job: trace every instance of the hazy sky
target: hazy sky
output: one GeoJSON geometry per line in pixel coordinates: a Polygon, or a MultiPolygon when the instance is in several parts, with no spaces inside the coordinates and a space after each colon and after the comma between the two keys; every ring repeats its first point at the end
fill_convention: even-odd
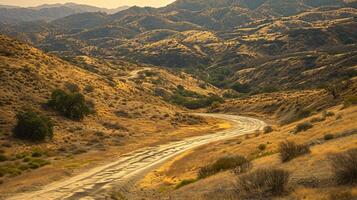
{"type": "Polygon", "coordinates": [[[160,7],[168,4],[176,0],[0,0],[0,5],[11,5],[27,7],[31,6],[35,6],[43,4],[64,3],[70,2],[82,4],[92,5],[102,7],[111,8],[115,8],[117,7],[126,5],[131,6],[137,5],[138,6],[145,6],[160,7]]]}

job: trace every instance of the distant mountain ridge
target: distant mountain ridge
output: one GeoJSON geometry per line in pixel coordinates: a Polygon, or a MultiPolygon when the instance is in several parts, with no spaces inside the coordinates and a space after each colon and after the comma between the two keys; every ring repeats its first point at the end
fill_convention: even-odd
{"type": "Polygon", "coordinates": [[[35,7],[26,7],[28,8],[3,5],[0,5],[0,21],[4,23],[16,23],[28,21],[37,21],[42,20],[47,21],[51,21],[71,15],[80,13],[91,12],[101,12],[109,14],[112,14],[129,8],[129,6],[124,6],[113,9],[101,8],[93,6],[71,3],[67,3],[63,4],[46,4],[35,7]]]}
{"type": "Polygon", "coordinates": [[[333,76],[337,79],[355,74],[353,67],[356,57],[351,55],[348,51],[355,53],[357,46],[357,11],[355,1],[333,0],[179,0],[163,8],[139,7],[135,6],[113,14],[94,12],[79,13],[54,20],[50,22],[29,22],[12,25],[0,26],[0,32],[26,41],[47,52],[54,53],[62,57],[71,57],[81,55],[109,59],[121,59],[171,68],[180,68],[203,77],[201,78],[220,87],[229,87],[238,82],[262,90],[266,87],[277,87],[285,89],[299,87],[316,87],[322,85],[333,76]],[[316,73],[320,73],[320,78],[316,78],[316,73]]]}

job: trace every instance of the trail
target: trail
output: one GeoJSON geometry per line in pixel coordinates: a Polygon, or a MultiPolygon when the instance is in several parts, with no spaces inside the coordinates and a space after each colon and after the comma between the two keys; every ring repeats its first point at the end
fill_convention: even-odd
{"type": "Polygon", "coordinates": [[[11,200],[22,200],[26,199],[37,200],[53,200],[57,199],[74,200],[104,199],[107,191],[114,187],[126,192],[133,184],[147,173],[162,164],[169,159],[174,157],[185,151],[196,147],[214,142],[231,138],[242,135],[248,134],[261,129],[266,125],[264,122],[253,118],[222,114],[200,114],[198,115],[218,118],[230,121],[233,126],[229,129],[212,134],[188,138],[183,140],[153,147],[148,147],[123,155],[116,161],[112,163],[92,169],[86,172],[65,180],[55,182],[46,186],[39,190],[20,194],[9,198],[11,200]]]}

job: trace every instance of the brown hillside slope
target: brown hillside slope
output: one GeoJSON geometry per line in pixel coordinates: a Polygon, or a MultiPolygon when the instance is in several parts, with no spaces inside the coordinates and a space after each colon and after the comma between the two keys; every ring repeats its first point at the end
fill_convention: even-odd
{"type": "Polygon", "coordinates": [[[103,160],[104,149],[110,158],[114,158],[110,152],[118,154],[155,143],[178,139],[191,135],[207,133],[208,129],[213,131],[216,121],[184,114],[182,109],[168,103],[161,97],[154,95],[155,88],[161,87],[170,94],[180,85],[200,94],[216,93],[220,91],[210,85],[203,89],[198,86],[200,82],[185,74],[178,76],[162,69],[151,67],[144,67],[120,61],[112,63],[89,58],[85,61],[80,61],[75,65],[51,55],[46,54],[37,49],[0,34],[0,149],[0,155],[6,158],[0,162],[0,179],[8,184],[6,188],[16,192],[20,182],[34,181],[38,184],[46,183],[49,179],[63,175],[63,170],[67,173],[69,169],[79,168],[89,164],[94,160],[103,160]],[[16,122],[15,114],[29,108],[52,118],[55,124],[53,139],[40,143],[31,143],[12,138],[11,131],[16,122]],[[88,116],[82,121],[72,121],[61,116],[46,105],[53,90],[75,88],[77,85],[85,99],[95,105],[95,113],[88,116]],[[41,163],[36,168],[48,163],[47,161],[58,164],[63,167],[53,169],[54,165],[36,170],[30,170],[27,165],[28,160],[41,163]],[[40,151],[42,156],[40,160],[34,157],[23,159],[35,152],[40,151]],[[46,173],[55,170],[42,179],[34,179],[30,176],[37,176],[42,173],[46,173]],[[162,79],[162,83],[151,83],[158,78],[162,79]],[[77,156],[81,164],[68,164],[77,161],[77,156]],[[87,65],[82,64],[87,61],[87,65]]]}

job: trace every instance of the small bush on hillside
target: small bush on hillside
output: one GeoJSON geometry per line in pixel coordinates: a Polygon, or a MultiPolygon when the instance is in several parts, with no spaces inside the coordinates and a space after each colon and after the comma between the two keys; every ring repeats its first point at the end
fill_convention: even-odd
{"type": "Polygon", "coordinates": [[[309,122],[304,122],[299,124],[298,124],[295,129],[295,133],[300,133],[298,132],[306,131],[312,128],[313,126],[313,124],[309,122]]]}
{"type": "Polygon", "coordinates": [[[1,154],[0,155],[0,162],[3,162],[7,160],[7,157],[5,155],[1,154]]]}
{"type": "Polygon", "coordinates": [[[309,117],[311,115],[311,111],[309,110],[301,110],[301,111],[297,113],[298,120],[299,119],[303,119],[309,117]]]}
{"type": "Polygon", "coordinates": [[[87,115],[91,113],[91,108],[85,100],[84,96],[81,94],[77,92],[73,93],[67,93],[64,91],[59,89],[52,92],[51,98],[48,102],[48,105],[55,110],[59,112],[64,116],[70,119],[75,120],[81,120],[87,115]]]}
{"type": "Polygon", "coordinates": [[[324,111],[322,114],[322,116],[323,118],[330,117],[335,115],[335,113],[331,111],[324,111]]]}
{"type": "Polygon", "coordinates": [[[329,158],[331,162],[331,165],[333,169],[336,181],[340,184],[347,184],[356,185],[357,183],[357,148],[354,148],[341,153],[330,155],[329,158]]]}
{"type": "Polygon", "coordinates": [[[32,111],[28,110],[28,111],[18,113],[16,117],[17,119],[17,124],[13,130],[14,136],[18,138],[23,139],[35,141],[41,141],[45,139],[46,138],[52,138],[53,134],[53,124],[50,118],[47,117],[36,113],[32,111]]]}
{"type": "Polygon", "coordinates": [[[274,130],[273,129],[271,126],[265,126],[263,130],[265,134],[270,133],[274,130]]]}
{"type": "Polygon", "coordinates": [[[357,105],[357,95],[353,95],[346,97],[344,100],[344,107],[348,107],[350,106],[357,105]]]}
{"type": "Polygon", "coordinates": [[[186,97],[180,94],[176,94],[171,97],[171,102],[176,104],[181,105],[189,109],[196,109],[208,107],[212,105],[212,104],[216,102],[221,103],[224,101],[221,97],[214,95],[199,97],[195,98],[191,97],[186,97]]]}
{"type": "Polygon", "coordinates": [[[287,171],[279,169],[259,169],[250,173],[239,176],[237,185],[236,186],[236,190],[239,196],[244,198],[251,199],[259,199],[263,197],[265,198],[271,195],[275,196],[285,194],[283,193],[287,191],[286,187],[289,181],[289,176],[291,175],[287,171]]]}
{"type": "Polygon", "coordinates": [[[326,120],[326,118],[322,117],[315,117],[311,119],[310,122],[310,123],[314,123],[321,122],[326,120]]]}
{"type": "Polygon", "coordinates": [[[197,181],[196,179],[187,179],[183,180],[179,183],[176,185],[175,189],[178,189],[189,184],[193,183],[197,181]]]}
{"type": "Polygon", "coordinates": [[[310,149],[308,145],[300,145],[290,141],[285,141],[287,142],[281,142],[279,146],[280,157],[281,157],[282,162],[286,162],[291,160],[299,156],[310,153],[310,149]]]}
{"type": "Polygon", "coordinates": [[[94,91],[94,87],[91,85],[87,85],[86,87],[85,85],[84,92],[88,93],[92,93],[94,91]]]}
{"type": "Polygon", "coordinates": [[[271,93],[278,92],[280,89],[277,87],[272,86],[268,86],[266,87],[260,88],[258,92],[259,93],[271,93]]]}
{"type": "Polygon", "coordinates": [[[213,175],[219,172],[228,170],[233,169],[235,173],[241,173],[246,171],[250,168],[251,164],[249,160],[242,156],[231,156],[227,157],[222,157],[212,164],[201,168],[199,171],[198,176],[199,179],[205,178],[209,176],[213,175]]]}
{"type": "Polygon", "coordinates": [[[50,162],[46,160],[37,158],[37,159],[30,160],[30,162],[28,164],[29,168],[34,169],[36,169],[44,166],[50,164],[50,162]]]}
{"type": "Polygon", "coordinates": [[[230,88],[240,93],[249,93],[251,90],[249,86],[245,84],[236,83],[230,88]]]}
{"type": "Polygon", "coordinates": [[[334,135],[332,134],[327,134],[324,136],[324,140],[330,140],[334,138],[334,135]]]}
{"type": "Polygon", "coordinates": [[[67,83],[66,81],[65,86],[69,91],[74,93],[75,92],[79,92],[80,90],[79,86],[76,84],[68,82],[67,83]]]}
{"type": "Polygon", "coordinates": [[[199,87],[203,89],[207,89],[207,84],[205,83],[199,83],[199,87]]]}
{"type": "Polygon", "coordinates": [[[267,145],[265,144],[260,144],[258,147],[258,148],[260,151],[264,151],[266,149],[267,145]]]}

